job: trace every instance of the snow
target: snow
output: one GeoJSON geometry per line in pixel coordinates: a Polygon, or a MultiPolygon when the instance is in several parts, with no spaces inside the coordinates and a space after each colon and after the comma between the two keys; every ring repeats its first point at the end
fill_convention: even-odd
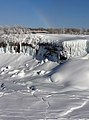
{"type": "Polygon", "coordinates": [[[66,65],[61,66],[57,71],[56,69],[56,73],[54,73],[51,77],[52,81],[54,81],[60,83],[64,85],[64,87],[70,87],[72,86],[78,88],[84,89],[88,89],[89,87],[89,79],[88,81],[89,77],[89,66],[88,68],[89,64],[89,60],[87,59],[85,60],[81,59],[78,59],[74,60],[70,60],[66,63],[64,64],[66,65]]]}
{"type": "MultiPolygon", "coordinates": [[[[23,49],[21,45],[20,53],[18,53],[12,50],[12,52],[8,52],[9,50],[8,51],[9,45],[8,47],[6,51],[7,52],[3,52],[3,48],[1,46],[0,51],[0,120],[88,120],[89,118],[89,57],[88,50],[89,42],[88,44],[89,36],[79,35],[58,35],[40,34],[30,35],[26,34],[28,35],[22,35],[19,39],[21,44],[24,40],[24,44],[26,42],[30,43],[35,46],[35,47],[34,51],[31,47],[32,51],[30,56],[29,51],[30,50],[27,45],[23,49]],[[63,60],[60,62],[56,61],[52,61],[49,57],[44,59],[40,59],[40,54],[44,55],[45,51],[44,51],[47,44],[45,44],[44,48],[35,45],[39,45],[38,44],[40,40],[40,44],[43,43],[49,43],[48,46],[50,47],[51,51],[54,46],[50,46],[55,44],[60,46],[56,46],[57,50],[57,52],[64,54],[64,56],[67,56],[68,60],[63,60]],[[39,49],[38,59],[34,57],[35,49],[39,49]],[[60,49],[61,45],[63,45],[63,47],[62,52],[60,49]],[[34,44],[34,41],[36,41],[36,44],[34,44]],[[24,54],[23,55],[22,48],[24,52],[24,54]]],[[[10,40],[17,40],[13,42],[15,42],[19,40],[14,37],[18,37],[20,35],[8,35],[10,36],[3,35],[3,37],[5,37],[7,41],[10,40]]],[[[52,56],[55,57],[56,55],[52,56]]],[[[48,50],[47,53],[49,52],[48,50]]],[[[59,59],[60,61],[60,56],[59,59]]]]}
{"type": "Polygon", "coordinates": [[[70,56],[71,57],[76,57],[86,55],[87,53],[86,48],[87,50],[87,40],[80,40],[74,41],[75,40],[71,41],[64,41],[63,44],[64,51],[68,52],[66,53],[69,59],[70,56]]]}
{"type": "Polygon", "coordinates": [[[68,58],[78,57],[86,55],[89,51],[89,44],[88,39],[89,41],[89,36],[79,35],[65,35],[51,34],[53,35],[47,34],[15,34],[5,35],[5,34],[1,36],[2,42],[1,40],[0,47],[0,53],[23,53],[23,54],[28,56],[32,55],[34,57],[39,60],[44,60],[46,59],[57,62],[64,59],[70,59],[68,58]],[[62,57],[59,56],[61,55],[62,57]]]}

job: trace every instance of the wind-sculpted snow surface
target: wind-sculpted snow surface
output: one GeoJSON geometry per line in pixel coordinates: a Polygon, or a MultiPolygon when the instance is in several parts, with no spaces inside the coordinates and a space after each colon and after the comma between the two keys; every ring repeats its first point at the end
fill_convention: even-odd
{"type": "Polygon", "coordinates": [[[89,87],[89,66],[88,68],[89,64],[89,59],[78,59],[74,60],[70,60],[63,65],[61,66],[60,67],[57,71],[56,69],[56,73],[54,73],[51,77],[52,81],[57,82],[61,84],[63,84],[64,87],[68,87],[67,88],[72,86],[76,88],[84,89],[88,89],[89,87]]]}
{"type": "MultiPolygon", "coordinates": [[[[28,45],[22,38],[19,43],[21,44],[17,45],[18,41],[18,40],[13,42],[15,42],[14,46],[20,46],[19,47],[16,54],[16,52],[12,52],[0,53],[0,120],[88,120],[89,118],[89,67],[88,40],[88,36],[62,35],[37,35],[32,35],[33,36],[35,36],[35,41],[37,36],[38,40],[36,43],[32,44],[34,42],[31,38],[32,41],[30,43],[30,39],[25,39],[29,42],[31,49],[37,48],[37,50],[35,54],[38,56],[34,57],[33,58],[34,54],[29,55],[24,53],[28,53],[24,49],[27,49],[28,45]],[[22,52],[23,49],[24,52],[22,52]],[[22,40],[25,42],[21,41],[22,40]]],[[[34,53],[34,51],[32,52],[31,50],[31,53],[34,53]]],[[[12,44],[9,41],[10,45],[12,44]]],[[[30,34],[29,37],[31,37],[31,36],[30,34]]],[[[7,43],[6,40],[5,43],[7,43]]]]}

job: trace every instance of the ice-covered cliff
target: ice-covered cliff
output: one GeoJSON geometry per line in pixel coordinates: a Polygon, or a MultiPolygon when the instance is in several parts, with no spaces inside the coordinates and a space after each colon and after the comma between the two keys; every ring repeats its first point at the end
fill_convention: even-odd
{"type": "Polygon", "coordinates": [[[75,57],[82,56],[86,54],[87,54],[87,40],[75,40],[77,41],[74,40],[72,41],[64,41],[63,44],[64,51],[67,57],[68,58],[75,57]]]}
{"type": "Polygon", "coordinates": [[[38,59],[41,60],[45,60],[46,58],[53,61],[65,60],[70,58],[83,56],[87,54],[89,51],[89,47],[88,37],[84,36],[62,35],[57,35],[41,34],[15,34],[5,35],[5,34],[0,37],[0,53],[22,53],[26,55],[30,55],[34,56],[38,59]]]}

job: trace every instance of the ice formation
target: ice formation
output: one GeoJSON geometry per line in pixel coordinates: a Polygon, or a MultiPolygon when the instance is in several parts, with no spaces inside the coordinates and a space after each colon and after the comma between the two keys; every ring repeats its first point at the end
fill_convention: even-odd
{"type": "Polygon", "coordinates": [[[69,57],[72,58],[70,57],[75,57],[82,56],[87,54],[87,40],[75,40],[71,41],[64,41],[63,44],[64,51],[68,59],[69,57]]]}
{"type": "Polygon", "coordinates": [[[89,43],[87,39],[86,38],[80,39],[75,39],[71,38],[71,42],[69,38],[69,41],[67,37],[66,41],[65,38],[61,40],[60,41],[59,36],[53,37],[51,35],[51,37],[46,34],[44,35],[42,35],[38,34],[40,35],[29,34],[17,35],[19,34],[14,35],[10,34],[11,35],[4,35],[1,37],[2,39],[0,42],[0,53],[22,53],[26,55],[30,55],[34,56],[38,59],[41,60],[45,60],[47,58],[49,60],[56,61],[63,60],[75,57],[83,56],[86,55],[89,50],[88,49],[89,43]]]}

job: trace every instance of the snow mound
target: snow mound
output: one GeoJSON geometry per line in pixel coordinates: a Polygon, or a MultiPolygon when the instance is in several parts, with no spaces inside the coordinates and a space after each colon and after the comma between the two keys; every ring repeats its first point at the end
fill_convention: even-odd
{"type": "Polygon", "coordinates": [[[58,71],[57,69],[55,73],[53,73],[53,76],[52,74],[51,78],[53,82],[58,82],[58,83],[63,85],[65,87],[74,87],[84,89],[89,89],[89,59],[73,59],[75,60],[70,60],[62,65],[60,67],[59,65],[58,71]]]}

